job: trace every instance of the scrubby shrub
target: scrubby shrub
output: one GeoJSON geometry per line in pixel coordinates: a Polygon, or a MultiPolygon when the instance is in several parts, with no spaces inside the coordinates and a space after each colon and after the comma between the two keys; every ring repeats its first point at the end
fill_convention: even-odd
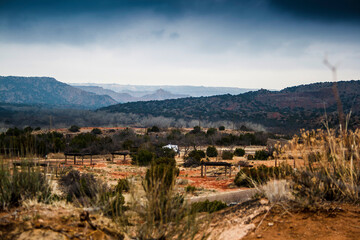
{"type": "Polygon", "coordinates": [[[35,199],[40,202],[49,202],[51,199],[51,190],[49,182],[45,175],[41,173],[39,168],[35,167],[31,167],[32,164],[28,162],[24,162],[20,170],[15,166],[11,174],[10,166],[3,163],[0,164],[0,210],[9,209],[7,208],[19,206],[23,200],[28,199],[35,199]]]}
{"type": "Polygon", "coordinates": [[[99,128],[95,128],[93,129],[92,129],[91,133],[97,135],[102,134],[102,132],[99,128]]]}
{"type": "Polygon", "coordinates": [[[225,126],[219,126],[219,131],[224,131],[225,130],[225,126]]]}
{"type": "Polygon", "coordinates": [[[179,173],[179,169],[177,168],[176,167],[176,162],[174,159],[170,158],[159,158],[154,160],[151,164],[151,165],[150,169],[148,169],[145,177],[145,181],[147,185],[148,188],[157,188],[154,184],[160,181],[162,184],[162,191],[166,191],[173,186],[172,185],[176,177],[179,173]]]}
{"type": "Polygon", "coordinates": [[[125,179],[120,179],[114,189],[103,188],[103,190],[99,192],[99,196],[96,205],[100,207],[105,215],[111,217],[115,220],[116,220],[122,217],[122,213],[123,213],[125,209],[124,204],[125,204],[125,200],[122,194],[125,190],[125,192],[129,190],[129,184],[127,180],[125,179]]]}
{"type": "Polygon", "coordinates": [[[209,146],[206,151],[206,155],[209,157],[217,157],[218,155],[218,153],[216,147],[212,146],[209,146]]]}
{"type": "Polygon", "coordinates": [[[193,128],[194,129],[190,131],[189,134],[193,134],[204,133],[201,131],[201,127],[200,126],[196,126],[193,128]]]}
{"type": "Polygon", "coordinates": [[[250,154],[247,156],[248,161],[249,160],[254,160],[254,156],[250,154]]]}
{"type": "Polygon", "coordinates": [[[222,154],[222,159],[227,160],[232,160],[233,158],[233,153],[230,151],[223,151],[222,154]]]}
{"type": "Polygon", "coordinates": [[[191,185],[189,185],[185,187],[185,192],[188,193],[194,193],[196,191],[196,187],[191,185]]]}
{"type": "MultiPolygon", "coordinates": [[[[338,131],[331,129],[327,126],[327,130],[321,130],[301,131],[300,136],[295,136],[286,148],[289,150],[294,159],[297,169],[292,178],[293,184],[293,192],[295,196],[295,201],[305,207],[312,209],[326,201],[360,203],[360,168],[359,164],[360,158],[360,147],[360,132],[359,130],[353,131],[342,129],[338,131]],[[305,166],[297,164],[300,160],[305,166]]],[[[281,148],[279,152],[283,152],[281,148]]]]}
{"type": "Polygon", "coordinates": [[[119,179],[117,184],[115,188],[117,192],[128,192],[130,189],[130,185],[128,180],[126,179],[119,179]]]}
{"type": "Polygon", "coordinates": [[[175,184],[176,178],[179,174],[179,170],[176,166],[176,163],[174,159],[164,158],[160,158],[153,161],[149,169],[147,170],[144,182],[143,183],[144,189],[147,194],[149,194],[148,197],[152,204],[157,204],[157,206],[153,206],[152,213],[154,216],[155,220],[159,220],[171,217],[171,209],[167,209],[167,207],[173,199],[169,198],[169,194],[171,194],[175,184]]]}
{"type": "Polygon", "coordinates": [[[195,167],[200,165],[201,163],[201,159],[204,158],[205,158],[205,152],[201,150],[194,150],[190,152],[186,158],[185,156],[184,163],[184,167],[195,167]]]}
{"type": "Polygon", "coordinates": [[[160,131],[159,127],[155,126],[151,126],[153,127],[147,129],[147,132],[160,132],[160,131]]]}
{"type": "Polygon", "coordinates": [[[147,172],[143,184],[145,192],[145,200],[140,202],[138,199],[133,199],[133,203],[130,205],[133,213],[136,214],[137,219],[135,223],[135,231],[132,231],[131,239],[192,239],[197,231],[197,220],[195,214],[189,214],[190,210],[188,206],[184,200],[184,196],[177,193],[174,188],[179,169],[176,168],[174,159],[166,159],[156,159],[152,162],[151,166],[147,172]]]}
{"type": "Polygon", "coordinates": [[[76,170],[71,170],[65,175],[60,178],[59,183],[63,191],[66,195],[67,201],[74,202],[74,201],[84,206],[94,204],[96,200],[96,197],[99,192],[105,190],[106,186],[98,180],[91,174],[87,173],[81,173],[76,170]]]}
{"type": "Polygon", "coordinates": [[[269,181],[271,179],[279,179],[284,178],[291,175],[293,172],[292,168],[288,165],[282,165],[278,167],[268,167],[264,165],[262,165],[255,168],[250,168],[246,167],[241,169],[237,174],[234,180],[234,182],[237,186],[242,187],[255,187],[256,185],[260,185],[265,183],[269,181]]]}
{"type": "Polygon", "coordinates": [[[159,147],[157,148],[156,149],[156,155],[158,158],[165,157],[170,158],[174,158],[176,154],[176,152],[172,149],[165,147],[159,147]]]}
{"type": "Polygon", "coordinates": [[[207,136],[211,136],[215,134],[216,134],[217,130],[216,128],[209,128],[206,133],[207,136]]]}
{"type": "Polygon", "coordinates": [[[191,212],[205,212],[212,213],[216,211],[218,211],[227,207],[227,204],[223,202],[215,200],[210,202],[209,200],[205,200],[207,201],[200,202],[196,202],[191,205],[191,212]]]}
{"type": "Polygon", "coordinates": [[[68,130],[71,132],[79,132],[80,129],[81,128],[75,125],[72,125],[68,130]]]}
{"type": "Polygon", "coordinates": [[[269,152],[265,150],[258,150],[260,151],[256,151],[255,154],[254,159],[257,160],[268,160],[268,159],[270,156],[269,152]]]}
{"type": "Polygon", "coordinates": [[[141,166],[145,166],[149,165],[154,158],[154,156],[155,154],[147,150],[143,149],[140,149],[136,154],[132,155],[132,163],[141,166]]]}
{"type": "Polygon", "coordinates": [[[234,155],[237,156],[244,156],[245,154],[245,150],[241,148],[236,148],[234,152],[234,155]]]}

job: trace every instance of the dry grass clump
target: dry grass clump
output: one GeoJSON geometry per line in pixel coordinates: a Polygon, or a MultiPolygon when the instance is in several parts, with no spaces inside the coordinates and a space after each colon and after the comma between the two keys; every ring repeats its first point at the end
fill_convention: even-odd
{"type": "Polygon", "coordinates": [[[338,201],[359,202],[360,182],[360,129],[353,131],[341,129],[337,131],[328,127],[324,130],[301,131],[300,136],[296,136],[291,140],[289,144],[283,147],[278,146],[277,150],[274,154],[277,159],[286,159],[293,158],[296,169],[292,177],[294,194],[298,202],[308,206],[325,201],[338,201]]]}
{"type": "Polygon", "coordinates": [[[51,192],[50,181],[46,175],[40,171],[39,167],[30,167],[30,164],[26,164],[26,161],[20,168],[12,166],[9,162],[8,164],[1,162],[0,165],[0,211],[5,210],[11,207],[16,207],[20,205],[24,200],[29,199],[35,199],[40,202],[50,202],[52,196],[51,192]]]}
{"type": "Polygon", "coordinates": [[[190,206],[184,201],[184,196],[177,193],[175,188],[176,178],[178,170],[172,161],[164,161],[167,159],[160,159],[161,161],[153,162],[147,172],[146,176],[143,180],[143,195],[141,196],[138,191],[132,192],[132,200],[129,205],[128,209],[125,213],[121,223],[130,238],[135,239],[193,239],[198,231],[199,221],[191,210],[190,206]]]}
{"type": "Polygon", "coordinates": [[[272,203],[286,202],[293,199],[290,183],[283,179],[281,180],[274,180],[270,181],[265,184],[258,187],[258,190],[272,203]]]}

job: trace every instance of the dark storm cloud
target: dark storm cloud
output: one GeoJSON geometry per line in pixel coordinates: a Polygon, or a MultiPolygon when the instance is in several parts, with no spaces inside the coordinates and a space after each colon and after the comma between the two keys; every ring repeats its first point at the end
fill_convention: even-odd
{"type": "Polygon", "coordinates": [[[359,21],[360,19],[360,0],[270,0],[270,5],[278,9],[295,15],[296,16],[315,20],[330,21],[330,22],[337,21],[350,21],[354,20],[359,21]]]}
{"type": "MultiPolygon", "coordinates": [[[[132,0],[55,0],[0,0],[0,41],[41,42],[62,42],[76,44],[82,44],[93,41],[100,35],[104,36],[113,34],[113,31],[121,31],[127,28],[131,28],[135,24],[141,22],[145,23],[153,18],[164,23],[185,19],[190,17],[211,19],[216,18],[221,19],[224,26],[228,23],[234,24],[235,19],[255,19],[259,22],[265,15],[261,14],[265,1],[261,0],[242,1],[230,0],[132,0]]],[[[152,35],[159,38],[166,32],[159,25],[158,29],[151,29],[152,35]]],[[[179,37],[180,33],[173,34],[165,33],[170,35],[170,39],[175,39],[179,37]]]]}
{"type": "MultiPolygon", "coordinates": [[[[146,24],[153,19],[157,21],[149,30],[151,37],[160,38],[178,39],[183,33],[173,29],[166,29],[166,23],[189,19],[203,22],[207,32],[216,31],[230,39],[245,35],[241,32],[246,31],[246,37],[252,34],[261,39],[268,35],[280,35],[285,32],[288,36],[292,29],[297,29],[294,35],[298,35],[306,28],[307,32],[311,31],[307,26],[303,28],[303,19],[308,19],[315,22],[330,22],[339,21],[345,25],[353,22],[358,23],[360,2],[353,0],[345,0],[339,1],[329,0],[200,0],[69,0],[0,0],[0,41],[23,42],[28,43],[39,42],[43,43],[58,42],[73,44],[80,44],[96,41],[100,36],[101,40],[114,38],[121,40],[122,33],[128,29],[135,29],[142,24],[146,24]]],[[[222,42],[230,41],[224,38],[220,38],[222,42]]],[[[147,31],[142,28],[138,31],[147,31]]],[[[190,28],[192,23],[188,22],[190,28]]]]}

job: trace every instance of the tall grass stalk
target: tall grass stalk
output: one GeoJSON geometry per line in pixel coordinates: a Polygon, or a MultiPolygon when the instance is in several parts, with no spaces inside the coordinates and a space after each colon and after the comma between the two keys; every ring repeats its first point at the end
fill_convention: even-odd
{"type": "Polygon", "coordinates": [[[293,177],[295,194],[300,198],[310,203],[322,201],[340,201],[359,202],[360,197],[360,129],[353,131],[341,128],[337,131],[330,128],[325,122],[326,130],[321,130],[301,131],[300,136],[295,136],[288,145],[277,151],[279,153],[278,158],[289,158],[290,155],[297,164],[297,170],[293,177]]]}
{"type": "Polygon", "coordinates": [[[176,193],[175,188],[176,177],[169,177],[169,174],[175,174],[176,169],[173,166],[165,165],[164,171],[158,171],[156,166],[152,166],[148,172],[146,177],[143,182],[143,186],[144,192],[143,196],[139,196],[139,191],[132,190],[132,199],[127,212],[128,219],[126,220],[131,226],[132,224],[136,227],[128,227],[126,230],[132,239],[193,239],[197,233],[200,221],[195,214],[191,213],[191,206],[184,201],[184,197],[176,193]]]}

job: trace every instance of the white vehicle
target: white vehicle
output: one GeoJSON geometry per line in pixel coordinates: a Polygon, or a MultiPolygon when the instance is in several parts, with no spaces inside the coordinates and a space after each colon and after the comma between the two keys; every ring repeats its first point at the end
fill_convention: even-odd
{"type": "Polygon", "coordinates": [[[178,145],[175,145],[169,144],[164,146],[162,147],[165,148],[166,148],[174,150],[177,154],[179,151],[178,145]]]}

